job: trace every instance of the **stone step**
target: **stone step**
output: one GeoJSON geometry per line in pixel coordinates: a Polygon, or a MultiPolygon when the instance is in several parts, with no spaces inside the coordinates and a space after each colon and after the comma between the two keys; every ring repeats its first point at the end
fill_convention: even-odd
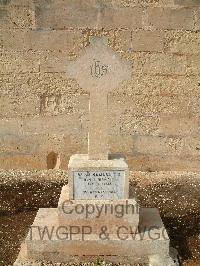
{"type": "Polygon", "coordinates": [[[29,259],[42,260],[52,260],[58,262],[66,261],[71,256],[91,256],[98,257],[102,255],[107,256],[128,256],[130,255],[136,259],[155,254],[160,254],[165,257],[169,252],[169,240],[168,236],[158,212],[157,209],[151,209],[145,208],[140,210],[140,225],[139,223],[140,233],[134,234],[129,233],[130,228],[123,228],[127,231],[122,234],[112,234],[106,235],[107,231],[99,234],[90,234],[84,231],[83,227],[71,227],[73,228],[62,227],[58,224],[57,217],[58,212],[57,209],[40,209],[25,241],[26,257],[29,259]]]}
{"type": "Polygon", "coordinates": [[[135,230],[137,229],[139,222],[139,206],[135,199],[127,199],[105,200],[73,200],[69,199],[69,188],[66,184],[62,189],[58,205],[58,222],[60,226],[71,226],[88,227],[92,229],[92,233],[98,233],[100,228],[104,226],[108,228],[109,233],[116,233],[119,227],[131,227],[135,230]]]}

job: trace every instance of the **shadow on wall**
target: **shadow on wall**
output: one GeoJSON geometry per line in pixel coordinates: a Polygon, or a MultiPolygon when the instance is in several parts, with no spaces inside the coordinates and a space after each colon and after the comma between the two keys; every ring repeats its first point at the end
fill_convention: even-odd
{"type": "Polygon", "coordinates": [[[52,151],[53,152],[50,152],[47,156],[47,169],[60,169],[60,165],[61,163],[60,158],[60,154],[56,153],[52,151]]]}

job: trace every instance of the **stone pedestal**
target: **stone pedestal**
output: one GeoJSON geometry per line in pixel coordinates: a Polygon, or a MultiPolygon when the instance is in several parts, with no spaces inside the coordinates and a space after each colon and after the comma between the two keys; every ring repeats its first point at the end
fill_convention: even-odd
{"type": "MultiPolygon", "coordinates": [[[[101,228],[105,226],[110,234],[116,234],[119,227],[127,228],[131,227],[136,230],[138,226],[139,222],[139,206],[135,199],[104,200],[91,200],[69,199],[69,186],[64,186],[62,190],[58,205],[58,224],[61,226],[70,226],[85,227],[85,231],[91,231],[91,234],[96,234],[100,233],[101,228]]],[[[123,231],[123,228],[120,230],[123,231]]]]}
{"type": "Polygon", "coordinates": [[[90,262],[94,262],[98,259],[102,259],[108,262],[133,264],[138,262],[153,265],[158,265],[155,263],[162,261],[162,266],[174,265],[169,257],[169,240],[168,236],[157,209],[149,208],[139,208],[135,199],[128,199],[128,168],[126,162],[122,159],[100,161],[88,160],[86,155],[75,155],[71,157],[69,164],[69,185],[63,187],[60,197],[57,209],[40,209],[31,228],[27,237],[22,245],[20,254],[14,265],[21,265],[28,261],[30,265],[39,261],[66,262],[71,263],[90,262]]]}
{"type": "Polygon", "coordinates": [[[98,258],[103,259],[109,262],[118,263],[125,263],[148,262],[148,257],[155,255],[162,258],[168,257],[169,249],[169,240],[167,233],[156,209],[140,209],[140,228],[141,232],[137,232],[134,227],[124,227],[117,233],[109,235],[109,239],[105,239],[100,237],[99,233],[90,233],[82,227],[77,228],[72,224],[69,226],[61,226],[58,220],[58,209],[50,209],[40,209],[31,228],[29,233],[21,247],[21,251],[17,260],[14,265],[22,265],[26,262],[44,261],[61,262],[71,262],[75,263],[86,262],[95,262],[98,258]],[[48,230],[49,234],[43,234],[48,230]]]}

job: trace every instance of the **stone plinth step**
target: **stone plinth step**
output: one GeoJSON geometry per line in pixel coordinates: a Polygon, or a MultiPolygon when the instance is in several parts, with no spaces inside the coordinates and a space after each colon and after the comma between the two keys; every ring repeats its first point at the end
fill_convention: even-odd
{"type": "Polygon", "coordinates": [[[104,226],[108,227],[108,232],[115,234],[120,226],[128,227],[137,228],[139,223],[139,206],[135,199],[126,199],[104,200],[69,200],[69,189],[68,185],[63,187],[60,197],[58,205],[58,222],[60,226],[70,226],[89,227],[92,229],[92,233],[98,233],[100,228],[104,226]]]}
{"type": "Polygon", "coordinates": [[[58,210],[56,209],[40,209],[26,239],[22,247],[23,251],[18,259],[23,259],[42,260],[58,262],[67,262],[75,257],[80,259],[85,256],[96,259],[100,256],[108,256],[112,262],[112,257],[119,260],[123,258],[131,256],[131,260],[135,261],[146,258],[150,255],[157,254],[164,256],[169,253],[169,240],[168,236],[158,212],[156,209],[141,208],[140,211],[140,225],[139,223],[140,232],[134,234],[128,226],[121,229],[123,232],[109,235],[100,227],[100,234],[90,234],[81,227],[74,227],[70,228],[59,225],[57,220],[58,210]]]}

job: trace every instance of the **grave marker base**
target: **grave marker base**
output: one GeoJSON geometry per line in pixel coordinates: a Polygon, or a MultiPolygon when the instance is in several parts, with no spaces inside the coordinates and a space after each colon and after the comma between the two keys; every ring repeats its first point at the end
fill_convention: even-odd
{"type": "MultiPolygon", "coordinates": [[[[50,239],[46,235],[42,240],[39,232],[36,228],[40,228],[40,232],[45,228],[61,228],[58,219],[58,209],[54,208],[39,209],[39,210],[32,226],[32,232],[30,230],[28,235],[21,247],[21,251],[14,265],[14,266],[21,265],[26,262],[48,261],[61,263],[62,262],[68,263],[71,262],[75,263],[86,262],[94,262],[101,258],[108,262],[117,263],[129,263],[133,264],[138,262],[143,263],[147,262],[149,257],[154,256],[165,258],[169,255],[169,240],[168,236],[157,209],[151,208],[140,208],[140,221],[139,225],[142,232],[135,235],[134,237],[130,234],[120,235],[120,238],[129,238],[125,240],[119,239],[119,235],[115,234],[110,235],[109,241],[100,239],[98,234],[86,235],[84,240],[81,238],[83,237],[81,233],[73,235],[73,239],[59,240],[55,229],[53,232],[50,239]]],[[[62,234],[60,236],[65,237],[62,234]]]]}
{"type": "Polygon", "coordinates": [[[135,199],[129,199],[128,166],[123,158],[107,160],[89,160],[88,155],[74,155],[70,158],[69,167],[69,184],[63,187],[58,204],[58,208],[43,208],[39,210],[26,238],[21,247],[21,252],[13,266],[30,265],[39,266],[42,261],[50,261],[56,263],[71,263],[94,262],[100,259],[113,263],[132,264],[141,263],[147,265],[158,266],[162,260],[162,266],[178,265],[173,263],[169,256],[169,238],[159,214],[158,210],[154,208],[139,208],[135,199]],[[100,209],[105,212],[98,215],[100,209]],[[122,216],[117,217],[117,214],[122,216]]]}

